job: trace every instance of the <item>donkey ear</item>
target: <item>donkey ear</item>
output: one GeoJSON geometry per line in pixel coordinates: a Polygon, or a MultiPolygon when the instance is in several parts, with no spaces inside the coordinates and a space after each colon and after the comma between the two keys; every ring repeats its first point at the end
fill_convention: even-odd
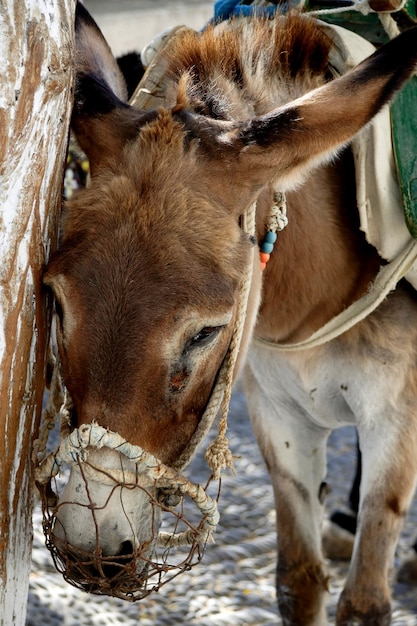
{"type": "Polygon", "coordinates": [[[124,79],[108,45],[98,26],[84,7],[78,1],[76,11],[75,31],[76,45],[76,79],[73,114],[71,124],[77,140],[89,159],[91,171],[93,175],[102,167],[108,166],[113,160],[117,160],[119,154],[126,142],[136,136],[140,114],[126,104],[127,91],[124,79]]]}
{"type": "MultiPolygon", "coordinates": [[[[277,178],[284,189],[300,183],[312,168],[335,155],[340,148],[351,140],[391,99],[417,68],[417,27],[413,26],[373,54],[350,72],[292,102],[269,113],[239,124],[232,129],[217,130],[217,141],[222,144],[224,152],[239,153],[239,167],[247,172],[254,184],[263,184],[277,178]]],[[[417,111],[410,111],[410,115],[417,115],[417,111]]]]}

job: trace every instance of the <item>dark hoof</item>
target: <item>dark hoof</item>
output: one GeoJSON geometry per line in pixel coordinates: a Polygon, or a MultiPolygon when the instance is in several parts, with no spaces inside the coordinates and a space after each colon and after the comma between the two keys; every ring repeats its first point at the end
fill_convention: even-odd
{"type": "Polygon", "coordinates": [[[338,608],[336,623],[337,626],[390,626],[391,622],[391,610],[390,603],[386,601],[377,606],[370,606],[364,611],[356,609],[349,600],[344,600],[342,593],[338,608]]]}

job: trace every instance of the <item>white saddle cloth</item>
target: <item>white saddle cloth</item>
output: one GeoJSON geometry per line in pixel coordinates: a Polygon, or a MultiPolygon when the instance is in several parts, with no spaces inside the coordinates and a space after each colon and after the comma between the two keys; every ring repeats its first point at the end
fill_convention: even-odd
{"type": "MultiPolygon", "coordinates": [[[[401,195],[398,183],[391,138],[391,123],[389,107],[385,107],[374,119],[351,143],[355,164],[358,206],[361,228],[365,233],[367,241],[375,247],[382,258],[388,261],[395,259],[412,240],[404,218],[401,195]]],[[[331,62],[341,74],[352,68],[375,51],[375,47],[366,40],[348,29],[323,23],[335,43],[331,56],[331,62]]],[[[414,263],[404,277],[417,289],[417,263],[414,263]]]]}

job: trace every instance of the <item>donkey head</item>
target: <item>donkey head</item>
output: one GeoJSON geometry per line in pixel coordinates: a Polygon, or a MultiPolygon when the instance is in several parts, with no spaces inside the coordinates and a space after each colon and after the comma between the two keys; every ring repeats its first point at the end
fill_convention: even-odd
{"type": "MultiPolygon", "coordinates": [[[[328,159],[372,118],[412,72],[417,55],[416,28],[405,34],[349,73],[263,115],[219,116],[206,115],[193,100],[196,89],[191,80],[196,55],[203,49],[208,60],[222,45],[230,51],[227,35],[196,34],[185,41],[183,58],[192,60],[179,79],[173,71],[172,83],[178,87],[173,108],[141,113],[126,104],[122,78],[100,31],[80,4],[76,20],[77,76],[72,129],[90,161],[91,184],[66,205],[63,221],[61,246],[48,265],[44,281],[54,292],[58,317],[58,338],[64,379],[74,404],[73,426],[96,421],[174,466],[197,427],[229,345],[236,315],[236,294],[255,244],[240,228],[239,219],[245,209],[264,193],[270,183],[277,181],[281,189],[298,184],[314,166],[328,159]]],[[[136,491],[125,493],[123,503],[118,495],[93,519],[87,506],[74,524],[71,504],[87,496],[75,469],[61,500],[69,503],[61,509],[59,535],[66,536],[70,544],[90,552],[98,547],[106,554],[117,554],[148,539],[155,524],[148,501],[136,491]],[[120,507],[127,511],[127,523],[120,523],[120,507]]],[[[261,291],[260,266],[255,254],[254,278],[241,352],[245,353],[255,321],[261,291]]],[[[307,32],[312,40],[320,28],[303,17],[290,20],[290,27],[307,32]]],[[[89,482],[89,498],[105,501],[108,488],[93,481],[89,482]]],[[[108,467],[122,464],[116,453],[100,460],[100,452],[94,452],[96,462],[108,467]]],[[[243,77],[234,76],[234,91],[243,77]]]]}

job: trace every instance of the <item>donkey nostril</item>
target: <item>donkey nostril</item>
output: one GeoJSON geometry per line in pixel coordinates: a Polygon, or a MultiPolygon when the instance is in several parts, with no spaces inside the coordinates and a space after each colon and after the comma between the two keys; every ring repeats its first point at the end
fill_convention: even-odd
{"type": "Polygon", "coordinates": [[[106,562],[102,563],[101,570],[106,578],[111,579],[118,576],[123,572],[128,573],[135,564],[133,551],[134,552],[132,541],[124,541],[121,545],[118,553],[112,557],[106,557],[106,562]]]}
{"type": "Polygon", "coordinates": [[[126,540],[128,541],[124,541],[121,545],[120,551],[118,552],[117,557],[132,556],[133,554],[133,545],[130,541],[126,540]]]}
{"type": "Polygon", "coordinates": [[[103,570],[105,571],[107,577],[113,576],[117,571],[122,569],[132,563],[134,558],[134,551],[132,542],[127,540],[127,541],[122,542],[119,552],[112,557],[107,557],[109,560],[109,564],[103,566],[103,570]]]}

